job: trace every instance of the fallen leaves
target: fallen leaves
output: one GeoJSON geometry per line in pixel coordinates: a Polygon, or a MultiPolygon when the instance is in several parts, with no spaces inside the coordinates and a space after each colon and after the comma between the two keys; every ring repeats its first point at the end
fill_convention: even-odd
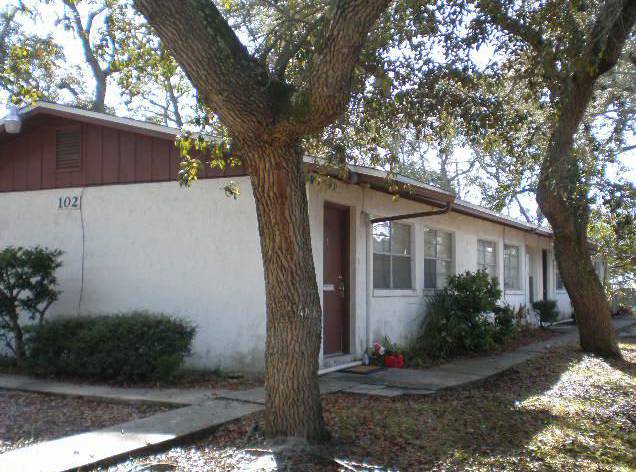
{"type": "Polygon", "coordinates": [[[0,389],[0,448],[0,453],[44,441],[101,428],[143,417],[171,409],[171,406],[117,403],[93,400],[77,397],[4,390],[0,389]]]}
{"type": "Polygon", "coordinates": [[[300,449],[287,454],[275,453],[259,435],[246,435],[257,422],[262,426],[262,414],[256,414],[226,425],[213,434],[194,443],[131,459],[110,467],[110,471],[125,472],[142,463],[170,463],[177,471],[240,470],[364,471],[413,470],[535,471],[552,470],[592,470],[627,471],[636,469],[636,338],[622,345],[625,360],[606,360],[584,354],[573,346],[565,346],[506,372],[481,385],[440,392],[433,396],[384,398],[349,394],[334,394],[323,397],[325,419],[333,436],[331,444],[313,449],[300,449]]]}

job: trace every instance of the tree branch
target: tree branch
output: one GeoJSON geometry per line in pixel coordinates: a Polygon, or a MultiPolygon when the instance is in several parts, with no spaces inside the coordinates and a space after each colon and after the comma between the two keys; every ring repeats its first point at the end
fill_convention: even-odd
{"type": "Polygon", "coordinates": [[[321,130],[325,126],[333,121],[344,112],[349,96],[354,69],[358,62],[361,50],[371,28],[383,11],[388,7],[390,0],[335,0],[330,13],[330,22],[324,38],[322,50],[315,57],[309,71],[309,86],[294,97],[295,102],[292,120],[303,127],[303,131],[309,133],[321,130]]]}
{"type": "Polygon", "coordinates": [[[592,99],[595,85],[599,77],[613,68],[636,21],[636,0],[606,0],[602,7],[589,36],[589,44],[584,50],[571,78],[563,89],[561,96],[557,123],[552,131],[546,157],[542,163],[538,187],[537,200],[543,212],[549,219],[553,227],[557,221],[559,225],[584,226],[589,213],[589,207],[584,199],[578,199],[578,209],[573,212],[567,194],[572,185],[571,179],[573,164],[569,159],[574,140],[588,105],[592,99]]]}
{"type": "Polygon", "coordinates": [[[185,0],[178,2],[168,2],[161,0],[135,0],[134,5],[142,13],[181,66],[197,90],[201,99],[217,113],[222,122],[231,130],[235,137],[262,135],[272,124],[274,119],[271,109],[269,88],[271,81],[266,69],[251,56],[211,0],[185,0]]]}
{"type": "Polygon", "coordinates": [[[318,17],[311,25],[309,25],[301,37],[295,42],[289,42],[285,44],[285,46],[277,58],[274,68],[274,76],[278,78],[280,81],[284,81],[284,75],[288,64],[304,45],[309,37],[316,29],[321,22],[322,17],[318,17]]]}
{"type": "Polygon", "coordinates": [[[596,66],[593,70],[593,77],[597,78],[613,68],[617,63],[626,40],[630,34],[636,20],[636,0],[607,0],[601,9],[591,33],[591,42],[583,56],[588,58],[588,63],[596,66]]]}
{"type": "Polygon", "coordinates": [[[483,0],[478,3],[478,8],[489,17],[492,22],[511,35],[516,37],[530,45],[540,60],[546,76],[550,81],[561,74],[555,63],[555,52],[552,46],[545,41],[541,33],[529,25],[516,18],[512,18],[505,10],[505,8],[501,1],[497,0],[483,0]]]}
{"type": "Polygon", "coordinates": [[[86,29],[82,23],[81,16],[75,4],[72,0],[63,0],[64,4],[71,10],[74,25],[83,47],[85,57],[94,75],[96,80],[100,80],[104,74],[97,58],[93,52],[90,42],[90,29],[95,16],[89,16],[86,29]]]}
{"type": "MultiPolygon", "coordinates": [[[[86,24],[84,28],[87,34],[90,35],[93,23],[95,18],[104,11],[105,11],[105,7],[103,5],[102,7],[96,10],[89,13],[87,17],[86,24]]],[[[76,7],[73,5],[74,13],[78,15],[76,7]]]]}

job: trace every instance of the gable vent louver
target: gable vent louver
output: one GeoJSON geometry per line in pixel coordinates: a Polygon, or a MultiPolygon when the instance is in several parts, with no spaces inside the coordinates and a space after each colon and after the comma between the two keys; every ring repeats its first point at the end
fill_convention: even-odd
{"type": "Polygon", "coordinates": [[[56,133],[56,170],[61,171],[78,171],[81,167],[81,137],[79,129],[70,131],[66,130],[58,130],[56,133]]]}

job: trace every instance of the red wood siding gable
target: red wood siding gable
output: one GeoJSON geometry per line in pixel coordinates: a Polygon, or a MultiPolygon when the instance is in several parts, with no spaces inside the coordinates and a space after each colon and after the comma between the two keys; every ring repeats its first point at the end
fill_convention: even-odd
{"type": "MultiPolygon", "coordinates": [[[[31,123],[27,120],[22,133],[15,135],[5,135],[0,143],[0,192],[20,191],[131,183],[176,181],[181,156],[172,139],[147,135],[137,131],[128,131],[112,127],[53,116],[40,116],[31,123]],[[80,138],[80,167],[57,168],[56,159],[58,131],[78,130],[80,138]]],[[[213,178],[246,175],[242,168],[232,167],[220,171],[204,165],[199,178],[213,178]]]]}

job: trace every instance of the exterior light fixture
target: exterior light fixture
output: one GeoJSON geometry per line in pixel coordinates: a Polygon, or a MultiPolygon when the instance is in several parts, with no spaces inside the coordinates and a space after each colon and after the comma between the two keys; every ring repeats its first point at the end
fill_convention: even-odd
{"type": "Polygon", "coordinates": [[[2,123],[4,126],[6,132],[10,134],[17,134],[20,132],[22,123],[17,109],[14,105],[8,105],[8,114],[2,119],[2,123]]]}

